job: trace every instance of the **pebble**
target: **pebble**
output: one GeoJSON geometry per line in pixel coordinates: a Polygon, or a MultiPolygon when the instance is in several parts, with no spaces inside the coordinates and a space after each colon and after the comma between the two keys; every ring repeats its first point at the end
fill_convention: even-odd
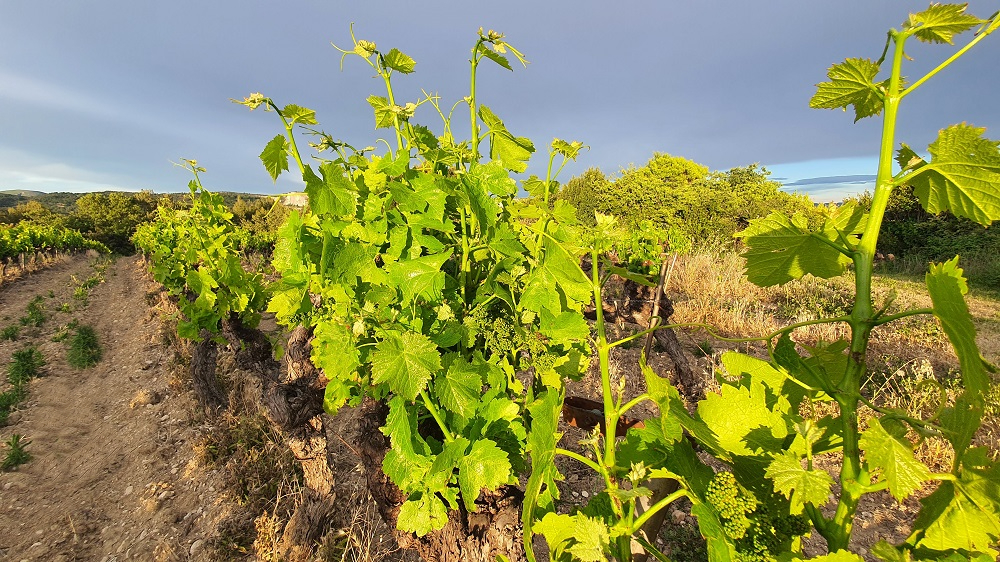
{"type": "Polygon", "coordinates": [[[203,539],[198,539],[191,544],[189,552],[190,556],[194,557],[203,549],[204,543],[203,539]]]}
{"type": "Polygon", "coordinates": [[[588,498],[590,494],[589,493],[589,492],[585,490],[581,492],[581,494],[584,498],[588,498]]]}
{"type": "Polygon", "coordinates": [[[671,515],[674,524],[678,524],[682,523],[685,519],[686,515],[683,511],[679,510],[674,510],[671,515]]]}
{"type": "Polygon", "coordinates": [[[7,419],[7,425],[13,426],[17,424],[21,421],[22,417],[22,413],[19,411],[10,412],[7,419]]]}
{"type": "Polygon", "coordinates": [[[131,494],[134,490],[133,486],[132,485],[128,485],[125,489],[124,492],[124,496],[127,496],[131,494]]]}

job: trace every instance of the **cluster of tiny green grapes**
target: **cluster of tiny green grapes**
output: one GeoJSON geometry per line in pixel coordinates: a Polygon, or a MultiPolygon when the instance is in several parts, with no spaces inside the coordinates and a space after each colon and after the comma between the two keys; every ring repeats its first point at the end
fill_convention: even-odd
{"type": "Polygon", "coordinates": [[[791,540],[806,533],[810,530],[810,523],[805,515],[793,515],[773,513],[762,503],[752,515],[752,525],[741,539],[736,541],[736,548],[740,562],[763,562],[775,559],[776,555],[786,551],[791,540]]]}
{"type": "Polygon", "coordinates": [[[494,316],[487,308],[479,308],[474,310],[463,319],[463,324],[466,328],[468,341],[470,346],[482,336],[485,349],[491,355],[506,355],[519,350],[525,345],[524,337],[507,316],[494,316]]]}
{"type": "Polygon", "coordinates": [[[706,499],[718,512],[723,522],[725,532],[732,540],[742,539],[752,524],[747,516],[755,510],[757,506],[756,498],[736,482],[735,478],[731,472],[725,471],[716,473],[709,485],[706,494],[706,499]]]}

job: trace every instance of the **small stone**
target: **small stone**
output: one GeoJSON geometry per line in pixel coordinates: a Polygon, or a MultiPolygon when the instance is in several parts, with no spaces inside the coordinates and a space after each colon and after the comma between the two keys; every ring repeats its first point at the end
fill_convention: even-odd
{"type": "Polygon", "coordinates": [[[7,424],[12,426],[18,424],[21,420],[23,416],[20,411],[15,411],[8,414],[7,420],[7,424]]]}
{"type": "Polygon", "coordinates": [[[204,542],[201,538],[193,542],[190,547],[189,554],[193,557],[200,553],[204,546],[204,542]]]}
{"type": "Polygon", "coordinates": [[[585,490],[581,492],[582,497],[587,498],[590,496],[589,492],[585,490]]]}
{"type": "Polygon", "coordinates": [[[161,399],[160,395],[154,391],[146,389],[139,389],[129,403],[129,408],[134,409],[140,406],[147,406],[159,403],[161,399]]]}
{"type": "Polygon", "coordinates": [[[158,501],[164,501],[170,498],[173,494],[170,490],[162,492],[158,497],[158,501]]]}
{"type": "Polygon", "coordinates": [[[674,524],[678,524],[682,523],[685,519],[686,515],[683,511],[679,510],[674,510],[671,515],[674,524]]]}
{"type": "Polygon", "coordinates": [[[8,490],[12,487],[13,483],[13,482],[8,481],[3,484],[3,490],[8,490]]]}
{"type": "Polygon", "coordinates": [[[123,495],[126,496],[130,495],[134,490],[133,486],[132,485],[128,485],[125,489],[123,495]]]}

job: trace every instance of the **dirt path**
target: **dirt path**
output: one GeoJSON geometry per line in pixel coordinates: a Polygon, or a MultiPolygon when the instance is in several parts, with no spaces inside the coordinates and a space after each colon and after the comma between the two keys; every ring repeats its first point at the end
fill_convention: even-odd
{"type": "Polygon", "coordinates": [[[226,508],[221,499],[221,476],[200,467],[192,448],[203,429],[193,420],[195,408],[189,392],[170,385],[174,370],[179,368],[163,337],[160,322],[146,301],[150,286],[135,258],[121,258],[106,269],[103,282],[92,288],[86,304],[72,295],[81,282],[95,274],[95,261],[80,256],[0,287],[0,328],[17,322],[31,300],[41,295],[47,320],[41,328],[21,329],[19,340],[0,342],[0,368],[5,369],[13,352],[32,343],[45,357],[44,376],[30,382],[30,394],[0,432],[4,442],[14,433],[26,436],[32,459],[12,472],[0,473],[0,560],[43,560],[47,561],[194,560],[208,559],[205,540],[226,508]],[[67,343],[51,341],[67,324],[73,321],[94,327],[103,349],[103,360],[94,367],[80,372],[66,363],[67,343]]]}

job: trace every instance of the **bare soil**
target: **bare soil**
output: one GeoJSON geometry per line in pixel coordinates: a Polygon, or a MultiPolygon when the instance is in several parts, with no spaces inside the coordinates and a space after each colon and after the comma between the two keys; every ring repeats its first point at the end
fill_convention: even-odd
{"type": "Polygon", "coordinates": [[[152,289],[135,258],[121,258],[107,268],[103,282],[92,288],[86,302],[72,298],[78,285],[95,273],[95,260],[83,256],[64,259],[49,268],[0,285],[0,327],[16,323],[30,301],[41,295],[47,320],[40,328],[22,328],[18,340],[0,342],[0,366],[6,367],[14,351],[34,344],[46,359],[43,376],[30,382],[30,394],[0,432],[4,442],[14,433],[26,436],[32,459],[12,472],[0,473],[0,559],[52,561],[209,560],[206,544],[216,521],[230,509],[221,493],[220,475],[198,463],[192,445],[205,430],[189,391],[171,388],[170,381],[180,366],[162,331],[161,323],[147,303],[147,293],[152,289]],[[95,328],[103,350],[103,359],[95,367],[80,371],[66,363],[67,343],[51,340],[72,321],[95,328]],[[70,312],[58,311],[68,303],[70,312]]]}

